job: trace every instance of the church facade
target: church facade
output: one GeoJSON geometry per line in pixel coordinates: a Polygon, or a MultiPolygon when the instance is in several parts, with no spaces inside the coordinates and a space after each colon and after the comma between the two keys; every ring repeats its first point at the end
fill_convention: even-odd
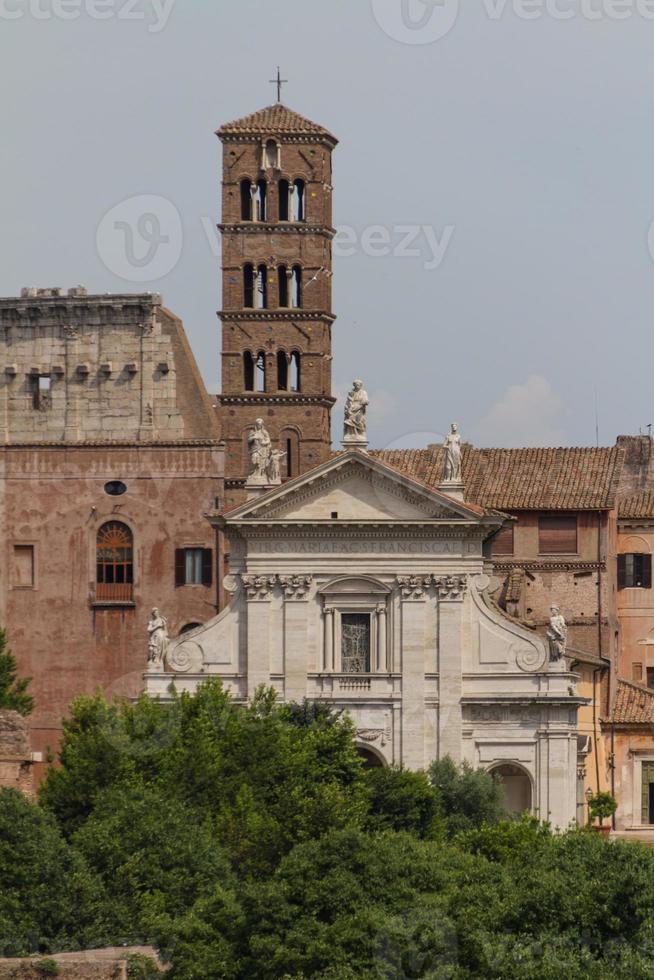
{"type": "Polygon", "coordinates": [[[232,563],[226,584],[233,597],[224,612],[197,629],[169,642],[164,661],[151,663],[144,679],[147,693],[166,700],[172,688],[191,691],[209,677],[219,676],[236,701],[243,703],[262,685],[272,686],[283,701],[321,701],[352,715],[360,752],[369,764],[396,764],[418,769],[445,755],[501,775],[512,810],[530,810],[563,830],[576,818],[578,695],[565,659],[554,659],[547,641],[504,613],[493,600],[487,541],[503,524],[505,517],[414,481],[357,449],[349,449],[302,476],[257,496],[213,521],[227,536],[232,563]]]}

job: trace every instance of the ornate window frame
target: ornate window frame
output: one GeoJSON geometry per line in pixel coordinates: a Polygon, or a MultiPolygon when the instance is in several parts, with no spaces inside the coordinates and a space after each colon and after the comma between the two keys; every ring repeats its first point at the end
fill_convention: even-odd
{"type": "Polygon", "coordinates": [[[389,672],[390,655],[389,644],[389,619],[392,609],[390,600],[392,589],[374,578],[363,575],[349,575],[336,578],[321,587],[318,591],[322,605],[323,636],[322,653],[322,673],[342,674],[342,634],[341,630],[342,616],[349,614],[369,614],[371,619],[370,674],[385,674],[389,672]]]}

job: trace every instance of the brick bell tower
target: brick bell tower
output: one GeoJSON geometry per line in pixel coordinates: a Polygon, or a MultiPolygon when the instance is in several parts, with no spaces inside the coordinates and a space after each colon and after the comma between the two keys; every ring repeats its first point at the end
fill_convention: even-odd
{"type": "Polygon", "coordinates": [[[244,500],[243,485],[251,467],[246,438],[257,417],[262,417],[275,446],[287,453],[281,465],[283,479],[292,478],[326,460],[331,447],[330,414],[335,400],[331,394],[332,264],[332,153],[338,141],[327,130],[278,103],[223,126],[216,132],[223,145],[223,192],[221,229],[223,241],[222,380],[222,393],[219,398],[223,438],[226,444],[226,506],[231,506],[244,500]]]}

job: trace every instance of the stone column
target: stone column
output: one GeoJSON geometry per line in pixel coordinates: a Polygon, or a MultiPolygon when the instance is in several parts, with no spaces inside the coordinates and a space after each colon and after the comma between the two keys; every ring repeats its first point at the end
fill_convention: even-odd
{"type": "Polygon", "coordinates": [[[280,582],[284,591],[284,658],[285,700],[301,702],[307,695],[308,659],[307,651],[308,643],[308,613],[309,609],[308,596],[312,580],[312,576],[280,576],[280,582]]]}
{"type": "Polygon", "coordinates": [[[462,666],[463,650],[462,646],[465,581],[460,577],[446,577],[435,581],[439,601],[438,616],[438,651],[439,697],[438,722],[439,736],[439,759],[449,754],[456,763],[460,763],[462,758],[462,708],[461,701],[463,693],[462,666]]]}
{"type": "Polygon", "coordinates": [[[380,672],[386,672],[388,668],[387,665],[387,613],[385,604],[377,607],[377,662],[376,669],[380,672]]]}
{"type": "Polygon", "coordinates": [[[425,701],[424,697],[425,679],[426,605],[430,577],[410,577],[397,579],[402,592],[401,613],[401,639],[402,707],[401,740],[401,765],[411,769],[422,769],[430,760],[425,759],[425,701]]]}
{"type": "Polygon", "coordinates": [[[153,438],[154,430],[154,359],[153,355],[154,345],[155,315],[153,311],[141,325],[141,357],[140,370],[141,390],[140,421],[139,438],[148,440],[153,438]]]}

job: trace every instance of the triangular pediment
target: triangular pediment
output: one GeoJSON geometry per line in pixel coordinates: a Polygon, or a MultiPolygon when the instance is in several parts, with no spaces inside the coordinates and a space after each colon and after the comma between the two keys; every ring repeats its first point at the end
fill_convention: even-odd
{"type": "Polygon", "coordinates": [[[445,495],[422,485],[360,452],[349,452],[333,459],[306,474],[239,507],[225,517],[228,522],[261,520],[300,523],[322,521],[350,523],[354,522],[479,521],[483,519],[483,513],[445,495]]]}

